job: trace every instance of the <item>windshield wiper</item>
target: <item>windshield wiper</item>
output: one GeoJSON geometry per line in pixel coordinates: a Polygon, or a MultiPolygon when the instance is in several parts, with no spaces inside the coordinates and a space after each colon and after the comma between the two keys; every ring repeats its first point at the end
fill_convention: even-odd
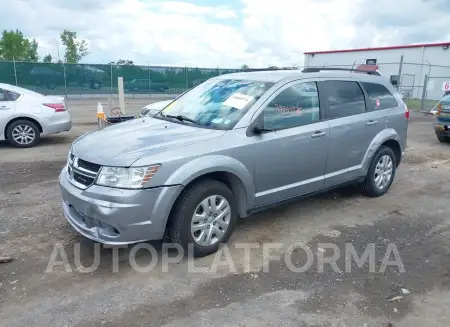
{"type": "Polygon", "coordinates": [[[187,121],[193,123],[197,125],[201,125],[201,124],[194,120],[183,115],[162,115],[165,117],[172,118],[176,119],[180,121],[187,121]]]}

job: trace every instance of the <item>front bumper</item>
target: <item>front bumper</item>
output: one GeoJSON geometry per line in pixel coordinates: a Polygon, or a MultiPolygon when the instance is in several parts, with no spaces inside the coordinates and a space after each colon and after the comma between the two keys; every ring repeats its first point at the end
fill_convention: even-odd
{"type": "Polygon", "coordinates": [[[438,122],[434,124],[434,128],[436,135],[445,136],[450,136],[450,121],[447,121],[443,122],[438,122]]]}
{"type": "Polygon", "coordinates": [[[74,229],[87,238],[106,244],[114,245],[129,244],[150,240],[158,240],[163,238],[168,217],[173,204],[181,191],[183,186],[173,186],[134,190],[118,189],[94,185],[84,190],[78,188],[71,184],[67,177],[67,168],[64,168],[59,177],[62,196],[64,215],[74,229]]]}

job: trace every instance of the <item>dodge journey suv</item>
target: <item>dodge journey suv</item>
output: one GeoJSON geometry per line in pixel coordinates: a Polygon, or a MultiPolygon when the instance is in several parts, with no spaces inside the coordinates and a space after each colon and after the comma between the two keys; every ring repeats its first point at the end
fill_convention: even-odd
{"type": "Polygon", "coordinates": [[[117,124],[79,137],[71,146],[66,165],[60,175],[64,214],[74,229],[86,237],[107,244],[127,244],[168,237],[186,249],[193,249],[195,255],[200,257],[218,250],[219,244],[227,241],[232,233],[238,219],[293,199],[313,194],[348,183],[356,183],[367,196],[376,197],[385,194],[390,187],[405,150],[409,112],[400,95],[387,80],[374,71],[310,69],[285,71],[271,70],[229,74],[210,79],[177,98],[155,115],[117,124]]]}

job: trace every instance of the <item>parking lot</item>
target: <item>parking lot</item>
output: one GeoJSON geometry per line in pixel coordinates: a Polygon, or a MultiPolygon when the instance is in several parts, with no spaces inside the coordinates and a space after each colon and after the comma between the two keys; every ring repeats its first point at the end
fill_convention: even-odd
{"type": "MultiPolygon", "coordinates": [[[[86,267],[92,264],[97,245],[77,234],[63,217],[57,177],[65,163],[70,144],[77,137],[96,128],[95,114],[97,102],[93,100],[73,100],[67,103],[75,124],[70,132],[44,138],[38,147],[27,149],[13,149],[5,143],[0,143],[0,255],[12,255],[15,261],[0,265],[0,326],[75,326],[79,327],[108,326],[325,326],[388,326],[389,321],[394,326],[450,326],[450,284],[450,144],[439,144],[432,130],[432,118],[413,111],[410,121],[407,150],[388,195],[377,198],[366,198],[350,187],[302,200],[252,216],[239,222],[228,246],[235,269],[229,265],[213,271],[193,272],[187,260],[170,264],[166,272],[159,263],[149,272],[136,271],[129,260],[131,247],[119,249],[116,263],[113,249],[100,246],[100,262],[98,268],[86,273],[77,269],[77,253],[81,253],[81,261],[86,267]],[[368,272],[367,266],[346,271],[344,256],[336,260],[341,273],[327,266],[321,273],[315,265],[301,274],[288,269],[282,248],[272,253],[270,265],[264,268],[263,244],[282,243],[284,247],[304,241],[316,256],[323,251],[320,244],[334,244],[344,253],[345,244],[351,244],[361,254],[369,244],[375,244],[376,266],[380,265],[389,244],[395,244],[404,267],[404,272],[389,266],[385,272],[368,272]],[[50,272],[46,271],[56,245],[61,245],[71,267],[57,266],[50,272]],[[246,242],[261,246],[251,250],[249,260],[245,259],[243,251],[233,245],[246,242]]],[[[127,99],[127,113],[136,112],[150,101],[143,99],[127,99]]],[[[217,256],[212,255],[194,261],[197,268],[210,268],[217,256]]],[[[136,261],[142,268],[151,260],[149,251],[141,251],[136,254],[136,261]]],[[[159,255],[163,255],[161,242],[151,242],[159,255]]],[[[300,254],[293,261],[303,262],[300,254]]]]}

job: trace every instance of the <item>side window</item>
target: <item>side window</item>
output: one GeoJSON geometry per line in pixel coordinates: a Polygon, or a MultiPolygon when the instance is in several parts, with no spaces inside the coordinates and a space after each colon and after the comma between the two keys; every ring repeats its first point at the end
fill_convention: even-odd
{"type": "Polygon", "coordinates": [[[364,95],[358,83],[353,81],[326,81],[322,83],[327,93],[327,98],[329,106],[329,111],[327,114],[327,118],[331,119],[345,117],[363,113],[366,111],[364,95]]]}
{"type": "Polygon", "coordinates": [[[369,102],[368,106],[370,110],[379,110],[391,108],[394,108],[398,106],[398,102],[388,89],[384,86],[380,84],[374,83],[362,83],[363,88],[365,89],[367,93],[369,98],[369,102]]]}
{"type": "Polygon", "coordinates": [[[5,93],[1,88],[0,90],[0,101],[7,101],[5,94],[5,93]]]}
{"type": "Polygon", "coordinates": [[[6,92],[8,96],[10,101],[14,101],[18,99],[20,96],[20,94],[14,92],[8,91],[6,91],[6,92]]]}
{"type": "Polygon", "coordinates": [[[319,121],[320,120],[319,109],[319,100],[317,86],[315,82],[308,82],[294,85],[286,89],[276,96],[263,111],[264,119],[264,128],[274,130],[280,130],[304,125],[319,121]]]}

